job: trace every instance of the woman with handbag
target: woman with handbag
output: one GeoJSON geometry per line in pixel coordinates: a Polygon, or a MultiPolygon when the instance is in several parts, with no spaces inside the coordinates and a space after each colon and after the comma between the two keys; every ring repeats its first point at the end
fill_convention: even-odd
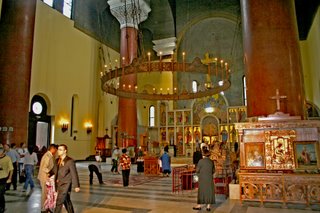
{"type": "Polygon", "coordinates": [[[207,211],[211,211],[210,205],[215,203],[215,192],[214,188],[213,175],[215,171],[215,168],[214,163],[210,158],[210,151],[204,148],[203,153],[203,159],[201,159],[198,163],[196,168],[196,172],[199,178],[198,185],[199,183],[198,191],[197,204],[198,205],[192,208],[195,210],[201,210],[201,205],[205,204],[206,205],[206,209],[207,211]]]}

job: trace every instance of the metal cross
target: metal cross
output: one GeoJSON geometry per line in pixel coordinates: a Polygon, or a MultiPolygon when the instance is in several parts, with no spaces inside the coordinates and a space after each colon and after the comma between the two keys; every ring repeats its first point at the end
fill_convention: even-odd
{"type": "Polygon", "coordinates": [[[279,91],[280,90],[276,89],[276,96],[273,96],[269,98],[272,99],[276,100],[277,109],[276,107],[277,112],[281,111],[280,110],[280,103],[281,99],[285,99],[288,97],[286,96],[281,96],[279,95],[279,91]]]}

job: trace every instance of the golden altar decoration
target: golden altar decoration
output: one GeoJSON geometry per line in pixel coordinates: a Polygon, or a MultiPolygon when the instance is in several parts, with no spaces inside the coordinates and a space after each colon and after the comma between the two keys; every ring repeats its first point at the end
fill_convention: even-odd
{"type": "Polygon", "coordinates": [[[273,131],[266,131],[265,134],[266,140],[265,145],[265,149],[266,169],[269,170],[291,170],[295,169],[294,156],[293,145],[293,141],[296,136],[296,134],[294,130],[277,130],[273,131]]]}
{"type": "Polygon", "coordinates": [[[261,207],[266,202],[275,202],[282,203],[284,208],[289,204],[303,204],[307,208],[311,208],[315,205],[320,205],[320,165],[319,154],[320,122],[313,120],[283,120],[279,121],[235,123],[235,127],[239,133],[240,149],[240,170],[239,174],[240,196],[240,202],[249,201],[260,202],[261,207]]]}

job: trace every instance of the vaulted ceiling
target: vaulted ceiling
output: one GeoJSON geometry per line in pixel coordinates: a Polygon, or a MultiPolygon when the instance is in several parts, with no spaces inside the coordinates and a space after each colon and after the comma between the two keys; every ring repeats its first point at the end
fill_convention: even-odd
{"type": "MultiPolygon", "coordinates": [[[[170,37],[177,37],[186,24],[192,23],[192,20],[201,17],[209,17],[220,11],[230,14],[236,17],[240,17],[240,0],[145,0],[150,3],[151,10],[146,21],[141,24],[141,29],[148,33],[151,40],[163,39],[170,37]]],[[[74,0],[74,14],[75,26],[106,44],[117,50],[119,49],[119,37],[120,33],[118,21],[113,16],[110,12],[109,6],[106,0],[74,0]]],[[[300,41],[306,39],[314,17],[319,6],[319,0],[295,0],[296,12],[300,41]]]]}

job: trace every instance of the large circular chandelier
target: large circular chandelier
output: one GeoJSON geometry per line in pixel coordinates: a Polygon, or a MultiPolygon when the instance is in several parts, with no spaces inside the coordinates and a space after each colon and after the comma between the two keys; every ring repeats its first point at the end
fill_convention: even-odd
{"type": "Polygon", "coordinates": [[[173,60],[169,61],[162,61],[161,56],[159,61],[150,61],[150,54],[148,54],[148,60],[136,59],[128,66],[124,66],[103,72],[101,72],[101,86],[103,91],[105,92],[119,97],[135,99],[154,100],[183,100],[194,99],[213,95],[224,91],[230,87],[230,82],[229,80],[231,72],[226,62],[217,58],[210,60],[212,61],[202,63],[199,57],[194,59],[192,63],[185,62],[184,57],[182,62],[178,62],[173,60]],[[153,88],[152,92],[145,90],[139,92],[137,85],[121,85],[117,82],[115,80],[121,77],[131,75],[137,75],[143,73],[156,73],[168,72],[178,73],[196,73],[204,75],[207,75],[207,81],[200,86],[196,92],[191,92],[184,90],[179,91],[176,87],[171,89],[167,88],[167,90],[153,88]],[[210,80],[213,78],[215,83],[210,80]]]}

